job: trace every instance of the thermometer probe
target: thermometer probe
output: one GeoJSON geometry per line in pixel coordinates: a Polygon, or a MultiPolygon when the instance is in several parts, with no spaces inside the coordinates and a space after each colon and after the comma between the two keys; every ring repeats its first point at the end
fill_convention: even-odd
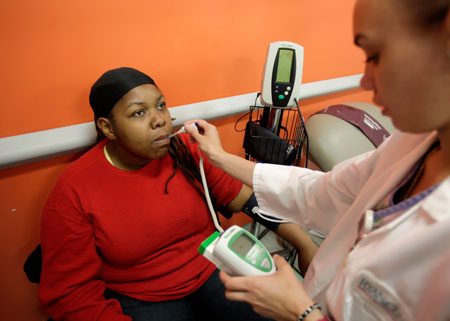
{"type": "MultiPolygon", "coordinates": [[[[184,126],[180,128],[177,132],[173,133],[166,138],[170,138],[169,139],[177,135],[184,133],[186,133],[185,126],[184,126]]],[[[197,123],[194,123],[190,125],[193,126],[197,129],[198,132],[198,126],[197,128],[198,124],[197,123]]]]}

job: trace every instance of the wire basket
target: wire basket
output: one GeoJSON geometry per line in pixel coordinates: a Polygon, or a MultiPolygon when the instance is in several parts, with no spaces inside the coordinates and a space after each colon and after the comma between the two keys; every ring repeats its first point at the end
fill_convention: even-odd
{"type": "MultiPolygon", "coordinates": [[[[286,108],[255,106],[250,106],[249,120],[246,127],[243,146],[245,150],[247,159],[266,163],[301,166],[301,162],[303,153],[302,149],[305,143],[308,150],[308,138],[303,119],[301,114],[299,108],[286,108]]],[[[306,150],[303,166],[307,168],[307,152],[306,150]]]]}

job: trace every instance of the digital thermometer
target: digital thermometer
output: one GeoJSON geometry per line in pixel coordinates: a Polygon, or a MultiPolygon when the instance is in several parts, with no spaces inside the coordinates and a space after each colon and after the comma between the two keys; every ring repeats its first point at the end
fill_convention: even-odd
{"type": "Polygon", "coordinates": [[[273,274],[276,270],[273,260],[270,254],[261,242],[253,235],[246,230],[234,224],[221,234],[216,231],[200,245],[199,252],[216,265],[219,269],[224,271],[231,275],[240,276],[273,274]]]}
{"type": "Polygon", "coordinates": [[[269,44],[263,78],[261,94],[261,102],[264,106],[271,107],[294,107],[296,104],[294,99],[299,100],[303,66],[303,47],[295,43],[286,41],[274,42],[269,44]]]}

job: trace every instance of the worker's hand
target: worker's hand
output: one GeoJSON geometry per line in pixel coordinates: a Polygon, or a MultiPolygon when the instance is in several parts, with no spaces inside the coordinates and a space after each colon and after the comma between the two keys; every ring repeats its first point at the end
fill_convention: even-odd
{"type": "Polygon", "coordinates": [[[224,154],[225,152],[223,149],[217,129],[215,126],[205,121],[205,120],[198,119],[196,120],[191,120],[184,123],[185,131],[190,134],[193,139],[198,143],[201,150],[203,152],[213,165],[215,165],[215,161],[219,156],[224,154]],[[195,123],[197,126],[196,130],[193,125],[191,125],[195,123]]]}
{"type": "MultiPolygon", "coordinates": [[[[274,274],[266,276],[231,277],[226,272],[220,271],[220,277],[226,288],[226,297],[231,300],[248,302],[256,312],[264,316],[283,321],[292,320],[296,320],[313,302],[306,293],[303,286],[288,263],[281,257],[275,254],[274,261],[278,270],[274,274]]],[[[319,320],[322,316],[319,311],[315,310],[310,314],[311,320],[319,320]]]]}

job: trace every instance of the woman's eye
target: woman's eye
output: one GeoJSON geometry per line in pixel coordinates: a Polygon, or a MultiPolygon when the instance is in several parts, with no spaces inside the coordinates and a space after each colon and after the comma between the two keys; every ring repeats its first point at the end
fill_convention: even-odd
{"type": "Polygon", "coordinates": [[[144,111],[142,110],[137,110],[137,111],[133,113],[134,118],[135,117],[139,117],[144,115],[144,111]]]}
{"type": "Polygon", "coordinates": [[[379,55],[377,54],[373,54],[375,55],[372,55],[368,57],[367,58],[365,61],[366,65],[368,63],[374,62],[373,63],[377,64],[379,60],[379,55]]]}
{"type": "Polygon", "coordinates": [[[158,106],[158,108],[162,109],[166,108],[166,104],[164,101],[162,104],[161,102],[158,106]]]}

